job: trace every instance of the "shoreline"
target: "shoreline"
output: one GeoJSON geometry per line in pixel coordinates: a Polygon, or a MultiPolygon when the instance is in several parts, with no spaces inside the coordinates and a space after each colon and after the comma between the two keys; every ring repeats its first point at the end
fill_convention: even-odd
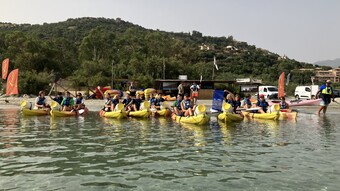
{"type": "MultiPolygon", "coordinates": [[[[20,103],[25,100],[30,102],[34,102],[36,98],[31,98],[13,97],[1,97],[0,100],[0,109],[20,109],[20,103]],[[7,99],[8,103],[5,101],[7,99]]],[[[85,100],[85,104],[89,109],[91,111],[99,111],[102,107],[103,106],[105,101],[104,100],[96,99],[87,99],[89,100],[85,100]]],[[[198,100],[198,104],[202,104],[206,106],[208,112],[211,109],[212,105],[212,100],[198,100]]],[[[331,102],[331,104],[327,107],[330,108],[340,108],[340,98],[335,98],[336,102],[338,102],[339,103],[331,102]]],[[[296,108],[308,107],[313,108],[320,107],[318,106],[297,106],[296,108]]],[[[170,104],[171,106],[174,101],[166,101],[170,104]]],[[[48,98],[47,98],[49,102],[52,99],[48,98]]],[[[291,99],[286,99],[289,100],[291,99]]]]}

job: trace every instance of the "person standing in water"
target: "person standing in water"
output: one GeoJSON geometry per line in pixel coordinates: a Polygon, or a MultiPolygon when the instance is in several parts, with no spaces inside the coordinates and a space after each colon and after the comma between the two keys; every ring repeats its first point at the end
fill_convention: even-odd
{"type": "Polygon", "coordinates": [[[322,99],[320,103],[320,107],[317,113],[319,116],[322,110],[324,115],[325,114],[327,110],[328,105],[331,103],[331,98],[333,102],[335,101],[334,99],[333,88],[331,86],[331,80],[327,80],[326,83],[327,84],[322,85],[316,94],[316,95],[322,99]]]}

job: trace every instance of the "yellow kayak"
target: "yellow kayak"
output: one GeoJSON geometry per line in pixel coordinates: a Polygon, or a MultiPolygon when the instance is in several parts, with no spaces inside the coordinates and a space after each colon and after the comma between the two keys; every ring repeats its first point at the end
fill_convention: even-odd
{"type": "Polygon", "coordinates": [[[118,119],[127,118],[127,112],[126,112],[123,110],[111,111],[107,112],[102,110],[99,112],[100,116],[110,118],[114,118],[118,119]]]}
{"type": "Polygon", "coordinates": [[[49,115],[49,112],[45,110],[41,109],[33,109],[33,103],[31,102],[29,102],[25,100],[23,100],[20,104],[22,114],[26,116],[38,116],[49,115]]]}
{"type": "Polygon", "coordinates": [[[167,109],[160,109],[162,110],[157,110],[155,113],[155,115],[160,116],[169,117],[171,114],[171,110],[167,109]]]}
{"type": "Polygon", "coordinates": [[[32,109],[22,108],[21,110],[23,115],[28,116],[38,116],[49,115],[49,112],[45,110],[41,109],[32,109]]]}
{"type": "Polygon", "coordinates": [[[240,114],[235,114],[227,112],[224,112],[218,115],[218,119],[227,123],[228,122],[238,122],[243,120],[245,118],[240,114]]]}
{"type": "Polygon", "coordinates": [[[61,111],[52,109],[50,112],[51,116],[54,117],[63,117],[76,116],[85,114],[89,111],[88,110],[87,108],[83,109],[82,109],[78,111],[61,111]]]}
{"type": "Polygon", "coordinates": [[[269,113],[250,113],[245,111],[241,113],[245,114],[244,115],[250,118],[262,119],[271,120],[278,120],[280,116],[280,112],[278,111],[273,112],[269,113]]]}
{"type": "Polygon", "coordinates": [[[144,110],[134,111],[130,111],[128,114],[128,116],[133,117],[146,118],[150,116],[150,111],[147,109],[142,109],[144,110]]]}
{"type": "Polygon", "coordinates": [[[195,116],[183,117],[185,116],[178,116],[175,114],[173,114],[172,117],[173,120],[176,120],[176,122],[183,123],[195,124],[199,125],[203,125],[209,123],[210,119],[210,116],[206,114],[199,114],[195,116]]]}

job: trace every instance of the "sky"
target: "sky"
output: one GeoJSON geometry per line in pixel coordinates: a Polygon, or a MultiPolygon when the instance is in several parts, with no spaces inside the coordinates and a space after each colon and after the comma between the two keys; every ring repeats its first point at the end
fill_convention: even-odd
{"type": "Polygon", "coordinates": [[[285,55],[292,59],[302,62],[312,63],[322,60],[332,60],[340,57],[340,0],[208,0],[110,0],[1,0],[0,22],[40,24],[65,21],[69,18],[92,17],[119,18],[149,29],[157,29],[170,32],[186,32],[199,31],[205,36],[233,36],[236,40],[245,42],[281,55],[285,55]]]}

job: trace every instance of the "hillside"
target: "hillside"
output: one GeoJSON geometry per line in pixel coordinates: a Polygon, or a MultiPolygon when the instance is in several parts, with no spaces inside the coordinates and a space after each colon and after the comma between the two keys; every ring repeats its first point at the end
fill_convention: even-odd
{"type": "Polygon", "coordinates": [[[328,60],[318,61],[314,63],[315,65],[324,66],[329,66],[333,68],[337,68],[340,67],[340,58],[339,58],[332,60],[328,60]]]}
{"type": "Polygon", "coordinates": [[[146,87],[152,86],[153,80],[162,78],[177,79],[178,75],[187,74],[189,79],[199,79],[202,74],[204,80],[214,79],[227,80],[234,79],[238,77],[250,77],[262,79],[269,84],[275,84],[279,75],[282,71],[292,74],[291,83],[300,82],[310,78],[311,73],[294,75],[294,69],[303,68],[312,68],[313,65],[299,62],[279,55],[235,39],[230,35],[226,37],[218,37],[204,36],[196,30],[189,33],[177,33],[146,29],[140,26],[119,19],[91,18],[76,18],[62,22],[39,25],[0,23],[0,54],[2,58],[11,58],[10,68],[21,68],[19,85],[19,89],[24,90],[28,93],[33,93],[41,89],[46,89],[48,84],[60,78],[71,80],[74,86],[87,86],[110,85],[112,75],[114,79],[122,79],[137,80],[141,86],[146,87]],[[219,69],[212,78],[214,55],[216,58],[219,69]]]}

